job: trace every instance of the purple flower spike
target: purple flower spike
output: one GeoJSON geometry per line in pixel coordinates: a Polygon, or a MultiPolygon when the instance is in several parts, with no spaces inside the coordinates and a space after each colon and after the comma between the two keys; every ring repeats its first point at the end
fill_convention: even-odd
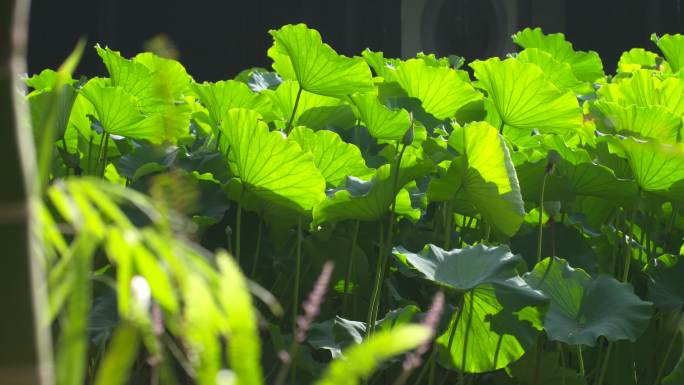
{"type": "Polygon", "coordinates": [[[295,338],[298,343],[303,343],[306,339],[306,335],[310,328],[313,321],[320,312],[320,307],[324,299],[324,295],[327,290],[334,267],[333,263],[329,261],[324,264],[324,266],[315,284],[306,301],[302,305],[304,312],[305,313],[297,318],[297,329],[295,338]]]}
{"type": "Polygon", "coordinates": [[[433,337],[434,337],[444,306],[445,299],[444,294],[440,291],[434,297],[430,308],[424,318],[422,324],[429,328],[431,332],[431,338],[421,345],[412,353],[408,354],[403,364],[404,370],[411,371],[422,364],[421,357],[429,348],[433,337]]]}

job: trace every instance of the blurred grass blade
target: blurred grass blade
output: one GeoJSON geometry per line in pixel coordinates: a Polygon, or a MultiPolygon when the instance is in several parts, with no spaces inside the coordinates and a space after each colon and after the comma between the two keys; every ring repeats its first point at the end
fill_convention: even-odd
{"type": "Polygon", "coordinates": [[[128,375],[136,357],[140,346],[140,336],[134,325],[125,323],[118,327],[114,333],[111,341],[108,346],[106,355],[99,368],[95,380],[95,385],[122,385],[128,383],[128,375]]]}

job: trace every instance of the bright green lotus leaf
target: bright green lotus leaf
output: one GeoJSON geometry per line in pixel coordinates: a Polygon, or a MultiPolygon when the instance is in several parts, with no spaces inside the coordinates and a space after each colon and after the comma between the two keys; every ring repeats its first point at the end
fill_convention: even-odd
{"type": "Polygon", "coordinates": [[[138,110],[137,106],[136,99],[125,91],[122,87],[113,87],[104,85],[96,79],[92,79],[81,89],[80,94],[91,102],[96,113],[96,117],[103,127],[105,132],[130,138],[148,140],[154,143],[159,143],[163,141],[165,137],[162,126],[150,124],[138,110]]]}
{"type": "Polygon", "coordinates": [[[449,145],[463,155],[452,162],[444,178],[431,180],[428,193],[431,200],[452,199],[459,192],[464,192],[468,201],[475,206],[485,220],[497,230],[508,236],[514,235],[522,224],[525,212],[517,176],[506,145],[503,139],[496,129],[486,122],[476,122],[459,129],[454,130],[449,140],[449,145]]]}
{"type": "Polygon", "coordinates": [[[617,103],[600,100],[593,104],[602,113],[605,124],[620,133],[628,135],[633,134],[640,136],[642,138],[652,138],[665,143],[674,143],[677,139],[682,123],[682,119],[664,107],[655,105],[651,106],[640,106],[636,105],[622,106],[617,103]]]}
{"type": "Polygon", "coordinates": [[[557,33],[545,35],[540,28],[527,28],[513,35],[513,41],[520,46],[524,48],[538,48],[550,54],[557,60],[561,62],[567,62],[572,68],[575,75],[579,80],[593,82],[600,78],[604,77],[603,66],[599,55],[593,51],[586,52],[582,51],[575,51],[571,43],[565,40],[565,36],[561,33],[557,33]]]}
{"type": "Polygon", "coordinates": [[[217,130],[229,110],[233,108],[246,108],[258,111],[263,111],[269,107],[269,99],[262,95],[252,92],[247,85],[241,82],[233,80],[228,80],[211,83],[207,82],[201,83],[193,83],[191,87],[198,97],[201,102],[207,109],[212,127],[217,130]]]}
{"type": "Polygon", "coordinates": [[[505,125],[530,131],[536,129],[543,133],[553,132],[561,134],[578,131],[582,125],[582,113],[574,93],[570,91],[561,92],[546,78],[543,71],[536,65],[520,61],[513,58],[502,61],[498,58],[493,58],[486,61],[475,61],[469,65],[474,69],[475,75],[479,81],[478,85],[487,91],[488,96],[505,125]]]}
{"type": "Polygon", "coordinates": [[[583,345],[594,346],[598,338],[602,336],[609,341],[626,340],[635,341],[646,328],[652,313],[652,304],[642,300],[634,294],[632,286],[628,283],[622,283],[607,275],[603,275],[593,278],[582,270],[570,267],[566,261],[558,258],[546,258],[535,266],[532,272],[526,274],[524,278],[531,286],[540,290],[551,299],[550,307],[544,321],[544,327],[549,339],[564,342],[571,345],[583,345]]]}
{"type": "Polygon", "coordinates": [[[659,87],[660,104],[669,109],[670,111],[684,119],[684,78],[671,77],[664,80],[659,87]]]}
{"type": "Polygon", "coordinates": [[[666,144],[655,141],[644,141],[629,137],[622,140],[611,138],[612,143],[616,144],[624,151],[633,172],[636,181],[640,188],[645,191],[663,191],[667,190],[675,183],[684,179],[684,147],[679,144],[666,144]]]}
{"type": "Polygon", "coordinates": [[[137,99],[138,106],[143,113],[156,113],[163,112],[164,107],[174,103],[189,86],[191,79],[181,64],[173,60],[162,58],[150,53],[142,54],[131,60],[122,57],[119,52],[97,45],[96,50],[106,66],[111,78],[112,85],[121,87],[129,94],[137,99]]]}
{"type": "Polygon", "coordinates": [[[483,284],[500,282],[517,275],[515,268],[521,262],[521,257],[511,253],[506,245],[491,247],[480,244],[466,247],[462,249],[445,250],[429,243],[418,253],[412,253],[402,247],[395,248],[394,253],[398,259],[419,272],[424,278],[442,285],[463,291],[472,290],[483,284]]]}
{"type": "MultiPolygon", "coordinates": [[[[295,126],[299,125],[308,127],[314,129],[322,128],[326,125],[336,127],[345,128],[353,126],[354,122],[354,116],[350,107],[340,100],[335,98],[314,94],[303,90],[300,96],[292,125],[295,126]]],[[[265,90],[261,92],[269,97],[273,105],[273,111],[274,119],[279,121],[284,125],[290,120],[296,101],[299,87],[295,81],[285,81],[275,90],[265,90]]]]}
{"type": "Polygon", "coordinates": [[[424,110],[438,119],[443,120],[454,116],[457,111],[468,104],[482,99],[482,94],[475,90],[469,83],[460,78],[455,70],[449,68],[429,66],[423,59],[410,59],[399,64],[396,68],[395,76],[398,83],[406,92],[408,97],[419,99],[424,110]]]}
{"type": "Polygon", "coordinates": [[[623,79],[618,82],[606,84],[598,90],[599,97],[607,101],[615,102],[621,105],[626,106],[633,104],[641,106],[659,105],[658,89],[660,82],[653,74],[651,70],[638,70],[633,72],[631,77],[627,79],[623,79]]]}
{"type": "MultiPolygon", "coordinates": [[[[336,222],[341,220],[350,219],[369,221],[377,220],[387,214],[392,202],[406,184],[415,179],[425,175],[431,171],[433,166],[431,161],[419,159],[407,148],[401,162],[395,188],[393,188],[395,182],[393,177],[395,168],[389,164],[379,167],[371,180],[367,181],[352,177],[347,178],[347,182],[345,187],[333,190],[329,194],[328,198],[320,202],[314,209],[313,213],[314,225],[329,222],[336,222]]],[[[406,204],[397,204],[397,208],[402,206],[406,207],[406,204]]]]}
{"type": "MultiPolygon", "coordinates": [[[[57,72],[51,69],[45,69],[39,73],[24,79],[26,86],[35,89],[32,92],[45,90],[52,89],[57,80],[58,76],[57,72]]],[[[70,78],[66,83],[71,83],[72,81],[70,78]]]]}
{"type": "Polygon", "coordinates": [[[221,152],[228,155],[228,162],[232,173],[240,182],[242,192],[247,193],[268,205],[274,205],[305,213],[325,197],[325,180],[314,164],[311,154],[302,150],[296,142],[286,140],[280,132],[269,132],[268,126],[262,120],[256,111],[245,109],[232,109],[226,114],[221,130],[224,138],[221,142],[221,152]]]}
{"type": "Polygon", "coordinates": [[[382,104],[376,95],[372,94],[356,94],[351,97],[359,112],[360,118],[363,123],[368,129],[370,135],[377,139],[384,140],[401,140],[411,124],[409,113],[404,109],[392,110],[382,104]]]}
{"type": "Polygon", "coordinates": [[[268,54],[274,61],[273,67],[283,77],[292,80],[296,80],[303,89],[312,93],[334,97],[344,97],[355,92],[368,92],[374,89],[370,69],[361,58],[351,58],[338,54],[328,45],[322,42],[320,34],[316,30],[310,29],[304,24],[282,26],[279,30],[268,31],[274,37],[274,45],[269,49],[268,54]]]}
{"type": "Polygon", "coordinates": [[[463,370],[468,373],[483,373],[503,368],[521,358],[533,345],[541,327],[542,314],[539,309],[544,307],[546,299],[542,294],[532,289],[520,278],[516,277],[495,286],[491,284],[484,284],[465,295],[459,319],[452,319],[446,331],[436,339],[437,359],[442,366],[452,369],[463,370]],[[468,334],[468,343],[465,347],[465,364],[463,360],[464,342],[468,334]],[[449,340],[453,340],[449,350],[449,340]]]}
{"type": "Polygon", "coordinates": [[[343,141],[337,133],[331,131],[323,130],[317,132],[305,127],[297,127],[289,134],[288,139],[297,142],[304,151],[310,152],[313,156],[314,163],[325,179],[327,183],[333,186],[337,186],[348,176],[357,176],[361,177],[369,174],[370,170],[366,165],[358,147],[343,141]]]}
{"type": "Polygon", "coordinates": [[[370,338],[361,343],[344,350],[342,354],[344,358],[332,361],[323,375],[315,384],[320,385],[355,385],[360,384],[362,380],[367,379],[381,363],[391,357],[411,350],[426,342],[431,337],[432,333],[427,327],[420,325],[402,325],[387,331],[379,331],[370,338]]]}
{"type": "Polygon", "coordinates": [[[654,267],[650,266],[646,272],[648,276],[649,298],[658,308],[665,312],[680,311],[684,308],[684,275],[684,262],[680,261],[672,267],[661,265],[654,267]]]}
{"type": "Polygon", "coordinates": [[[678,34],[672,35],[668,34],[658,37],[656,34],[652,34],[651,39],[656,44],[663,54],[665,58],[672,68],[673,72],[677,72],[684,67],[684,35],[678,34]]]}
{"type": "Polygon", "coordinates": [[[578,80],[572,70],[572,67],[566,62],[561,62],[557,60],[550,54],[537,48],[529,48],[520,52],[516,57],[519,61],[536,64],[542,69],[548,81],[552,83],[560,90],[570,90],[580,94],[590,93],[594,90],[589,83],[578,80]]]}
{"type": "Polygon", "coordinates": [[[385,59],[383,52],[374,52],[367,48],[362,53],[362,57],[378,76],[383,78],[387,82],[391,82],[396,80],[396,77],[394,69],[401,61],[397,59],[385,59]]]}
{"type": "Polygon", "coordinates": [[[648,51],[642,48],[634,48],[628,51],[623,52],[618,62],[617,69],[618,72],[633,72],[645,68],[655,68],[657,63],[656,62],[658,55],[650,51],[648,51]]]}

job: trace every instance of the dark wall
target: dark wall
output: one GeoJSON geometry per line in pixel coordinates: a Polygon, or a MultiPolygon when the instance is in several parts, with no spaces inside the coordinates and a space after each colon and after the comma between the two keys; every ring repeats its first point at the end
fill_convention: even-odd
{"type": "MultiPolygon", "coordinates": [[[[386,51],[389,55],[398,56],[400,51],[399,30],[399,9],[393,0],[354,0],[334,1],[308,0],[248,0],[242,1],[188,0],[32,0],[29,52],[29,70],[33,73],[46,67],[57,67],[73,47],[80,36],[86,36],[90,47],[97,42],[130,56],[143,50],[143,42],[160,33],[167,34],[179,49],[180,59],[196,80],[214,80],[230,78],[243,69],[256,66],[269,67],[271,62],[265,54],[273,41],[267,31],[289,23],[304,22],[320,31],[324,39],[339,52],[349,55],[358,54],[366,47],[386,51]]],[[[88,49],[78,71],[90,75],[104,73],[104,69],[93,49],[88,49]]]]}
{"type": "MultiPolygon", "coordinates": [[[[143,42],[160,33],[167,34],[180,50],[180,59],[196,80],[214,80],[230,78],[243,69],[255,66],[270,67],[266,52],[272,41],[267,31],[288,23],[304,22],[320,31],[325,41],[342,54],[357,55],[366,47],[384,51],[388,56],[398,57],[401,53],[401,0],[244,0],[238,1],[188,0],[32,0],[29,52],[29,69],[32,74],[46,67],[56,68],[70,51],[80,36],[86,36],[90,47],[99,42],[130,56],[143,50],[143,42]]],[[[564,31],[578,49],[599,51],[608,72],[613,70],[621,52],[633,47],[655,48],[648,38],[652,32],[671,33],[684,32],[681,0],[566,0],[564,5],[550,10],[548,0],[518,0],[521,26],[542,25],[546,32],[564,31]],[[544,14],[564,14],[564,23],[545,22],[544,14]]],[[[88,49],[78,70],[79,74],[96,75],[106,73],[93,49],[88,49]]]]}

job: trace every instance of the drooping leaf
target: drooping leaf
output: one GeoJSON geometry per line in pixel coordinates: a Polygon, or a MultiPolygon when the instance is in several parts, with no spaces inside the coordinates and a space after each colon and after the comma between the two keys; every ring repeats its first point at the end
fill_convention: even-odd
{"type": "Polygon", "coordinates": [[[561,92],[550,82],[546,79],[543,72],[538,66],[513,59],[501,60],[496,57],[485,61],[475,61],[469,65],[475,70],[475,75],[480,82],[476,83],[485,90],[504,124],[513,127],[530,131],[536,129],[543,133],[551,132],[562,134],[578,131],[582,124],[582,114],[577,100],[571,91],[561,92]]]}
{"type": "Polygon", "coordinates": [[[243,193],[248,193],[256,197],[266,205],[280,206],[300,212],[305,213],[324,198],[325,180],[315,165],[310,154],[301,150],[300,146],[295,142],[286,140],[280,132],[269,132],[267,125],[259,119],[258,113],[245,109],[232,109],[228,113],[220,129],[225,140],[221,141],[222,152],[228,154],[228,162],[232,172],[239,181],[243,193]]]}
{"type": "Polygon", "coordinates": [[[356,94],[351,97],[359,112],[361,120],[368,129],[370,135],[377,139],[384,140],[401,140],[408,129],[410,125],[410,119],[408,111],[402,109],[392,110],[382,104],[374,94],[356,94]]]}
{"type": "Polygon", "coordinates": [[[523,277],[532,287],[537,288],[550,298],[551,302],[548,312],[544,320],[544,327],[550,339],[573,345],[583,345],[594,346],[598,337],[603,336],[609,341],[625,340],[635,341],[645,329],[652,314],[651,303],[643,301],[633,293],[633,287],[628,283],[623,283],[603,274],[594,279],[582,270],[571,268],[564,259],[546,258],[536,265],[532,271],[523,277]]]}
{"type": "Polygon", "coordinates": [[[343,97],[358,92],[371,91],[373,87],[370,69],[361,58],[349,58],[338,54],[328,45],[323,43],[319,33],[303,24],[287,25],[277,30],[268,31],[274,37],[274,45],[269,49],[268,54],[274,61],[273,67],[283,77],[290,80],[296,80],[303,89],[312,93],[334,97],[343,97]]]}
{"type": "Polygon", "coordinates": [[[288,137],[288,140],[292,140],[298,143],[303,151],[310,152],[313,156],[314,163],[328,184],[336,186],[348,176],[365,176],[370,172],[358,148],[352,144],[346,143],[341,139],[339,135],[331,131],[323,130],[317,132],[305,127],[295,127],[288,137]]]}
{"type": "Polygon", "coordinates": [[[362,322],[349,320],[336,316],[334,319],[318,323],[313,324],[308,334],[307,343],[317,349],[323,349],[329,351],[333,359],[337,359],[342,358],[342,350],[353,344],[357,344],[361,343],[366,332],[366,325],[362,322]]]}
{"type": "Polygon", "coordinates": [[[575,51],[571,43],[565,40],[565,36],[561,33],[557,33],[545,35],[540,28],[527,28],[513,35],[513,41],[520,46],[524,48],[537,48],[551,54],[556,60],[570,64],[576,77],[580,80],[585,81],[592,82],[604,76],[602,63],[598,54],[593,51],[586,52],[582,51],[575,51]]]}
{"type": "Polygon", "coordinates": [[[374,334],[372,338],[348,349],[343,352],[344,359],[334,360],[328,367],[322,378],[317,381],[315,385],[353,385],[360,384],[363,379],[367,379],[383,361],[391,357],[415,348],[429,339],[432,331],[421,325],[404,325],[388,331],[382,331],[374,334]]]}
{"type": "Polygon", "coordinates": [[[649,267],[647,271],[649,291],[649,299],[652,300],[656,307],[666,312],[675,311],[681,311],[684,305],[684,283],[682,279],[684,270],[684,263],[680,260],[676,265],[669,267],[662,265],[654,267],[649,267]]]}
{"type": "Polygon", "coordinates": [[[449,68],[429,66],[424,60],[416,59],[410,59],[399,64],[396,69],[395,76],[398,83],[406,92],[408,97],[418,99],[426,112],[441,120],[453,117],[459,109],[472,102],[482,99],[482,95],[474,89],[470,84],[459,77],[456,71],[449,68]]]}
{"type": "Polygon", "coordinates": [[[475,206],[485,220],[497,230],[508,236],[515,234],[522,223],[525,212],[515,169],[513,165],[506,145],[503,139],[491,125],[485,122],[476,122],[454,130],[449,140],[449,145],[463,155],[452,162],[447,172],[447,176],[441,180],[436,178],[431,182],[429,193],[434,200],[453,199],[459,191],[464,191],[467,201],[475,206]]]}

